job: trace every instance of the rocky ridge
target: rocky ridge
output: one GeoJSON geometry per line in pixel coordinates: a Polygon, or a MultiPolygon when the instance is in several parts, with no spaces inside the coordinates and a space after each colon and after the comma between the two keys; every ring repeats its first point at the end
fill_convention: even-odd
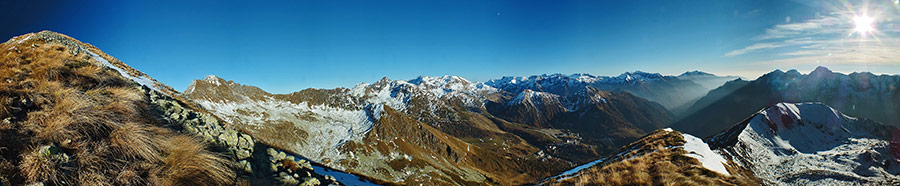
{"type": "MultiPolygon", "coordinates": [[[[39,47],[39,43],[43,45],[62,45],[58,50],[65,51],[74,56],[85,56],[86,62],[82,63],[72,63],[78,66],[65,66],[69,68],[80,68],[86,65],[97,65],[101,70],[110,71],[109,76],[119,76],[127,80],[137,89],[143,92],[143,103],[151,116],[156,119],[160,126],[199,138],[206,142],[210,151],[222,154],[230,163],[239,179],[235,184],[270,185],[342,185],[334,176],[318,174],[308,162],[298,161],[292,163],[298,156],[288,154],[277,158],[266,151],[280,151],[256,140],[251,136],[219,121],[216,117],[182,97],[180,93],[101,51],[95,47],[58,33],[47,31],[36,33],[31,33],[11,39],[3,44],[13,46],[7,49],[13,51],[30,50],[39,47]],[[289,176],[282,176],[286,171],[289,176]],[[24,44],[35,43],[28,46],[24,44]]],[[[56,148],[46,148],[50,151],[56,148]]]]}

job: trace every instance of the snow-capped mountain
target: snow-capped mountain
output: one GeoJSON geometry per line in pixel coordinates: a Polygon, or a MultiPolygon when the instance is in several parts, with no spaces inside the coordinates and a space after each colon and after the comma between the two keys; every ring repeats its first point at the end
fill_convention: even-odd
{"type": "Polygon", "coordinates": [[[588,87],[603,91],[620,92],[628,92],[648,100],[656,102],[662,105],[667,109],[676,113],[680,113],[681,108],[685,108],[704,95],[710,90],[690,80],[684,80],[674,76],[665,76],[658,73],[652,73],[636,71],[634,72],[627,72],[615,77],[603,76],[595,76],[587,74],[577,74],[565,75],[561,74],[539,75],[524,77],[505,77],[488,81],[486,84],[511,93],[517,94],[525,90],[529,90],[553,93],[564,97],[576,93],[581,92],[588,87]]]}
{"type": "Polygon", "coordinates": [[[370,84],[364,83],[351,88],[323,89],[308,89],[288,94],[271,94],[264,92],[257,92],[258,88],[213,78],[194,81],[185,93],[196,102],[230,123],[248,131],[266,142],[292,151],[329,166],[393,183],[408,184],[510,184],[526,181],[522,179],[503,179],[512,175],[517,175],[531,168],[506,169],[500,170],[492,167],[478,166],[474,161],[489,162],[496,165],[512,165],[516,161],[536,161],[530,164],[555,164],[566,167],[570,164],[552,159],[542,162],[534,154],[539,150],[516,138],[511,138],[483,116],[468,110],[482,108],[485,98],[497,93],[495,89],[454,76],[424,77],[402,82],[385,78],[370,84]],[[485,138],[480,141],[464,141],[459,138],[466,135],[478,135],[485,138]],[[513,160],[500,158],[504,156],[515,156],[513,160]]]}
{"type": "Polygon", "coordinates": [[[867,119],[848,116],[822,103],[778,103],[756,113],[730,129],[706,140],[670,129],[658,130],[619,150],[617,154],[588,163],[543,181],[541,185],[582,185],[599,184],[622,185],[648,185],[665,184],[688,185],[900,185],[900,129],[867,119]]]}
{"type": "Polygon", "coordinates": [[[743,120],[748,115],[752,114],[761,109],[779,102],[822,102],[850,115],[868,118],[890,125],[900,125],[900,76],[894,75],[876,75],[866,72],[856,72],[849,74],[835,73],[824,67],[819,67],[807,75],[794,70],[785,72],[778,70],[768,73],[752,81],[735,80],[727,83],[723,86],[712,91],[706,96],[697,101],[689,110],[690,114],[671,125],[673,128],[700,136],[709,136],[717,133],[743,120]]]}
{"type": "MultiPolygon", "coordinates": [[[[350,88],[324,89],[308,89],[288,94],[269,94],[257,88],[210,76],[203,80],[196,80],[184,91],[186,95],[224,120],[258,136],[264,141],[295,152],[311,159],[342,170],[349,170],[378,179],[405,184],[420,183],[448,183],[523,184],[570,167],[576,163],[587,162],[670,122],[673,117],[662,106],[625,92],[617,93],[602,91],[589,86],[574,88],[579,84],[572,84],[572,91],[563,95],[543,90],[524,89],[514,93],[482,83],[471,82],[458,76],[427,77],[421,76],[407,81],[384,79],[371,83],[363,83],[350,88]],[[392,167],[391,162],[418,160],[424,165],[416,167],[392,167]],[[397,139],[408,139],[403,142],[418,148],[400,149],[374,147],[380,144],[397,147],[397,139]],[[513,178],[508,175],[531,175],[530,178],[513,178]],[[495,162],[489,167],[476,161],[495,162]],[[408,129],[411,122],[421,127],[408,129]],[[529,162],[529,166],[518,166],[522,161],[529,162]],[[434,173],[441,177],[428,179],[434,173]]],[[[625,81],[643,81],[655,76],[629,73],[619,78],[625,81]]]]}
{"type": "Polygon", "coordinates": [[[897,127],[886,126],[868,119],[850,117],[826,105],[819,103],[778,103],[759,112],[727,131],[711,138],[711,143],[718,152],[738,165],[746,168],[765,183],[775,185],[900,185],[900,131],[897,127]]]}

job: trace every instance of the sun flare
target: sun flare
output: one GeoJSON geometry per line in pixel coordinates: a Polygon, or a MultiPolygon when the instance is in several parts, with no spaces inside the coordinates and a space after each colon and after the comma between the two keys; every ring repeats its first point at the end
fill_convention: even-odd
{"type": "Polygon", "coordinates": [[[854,31],[862,35],[866,35],[870,34],[875,30],[873,26],[874,20],[875,19],[871,17],[866,15],[862,15],[860,16],[855,16],[853,20],[853,21],[855,25],[854,31]]]}

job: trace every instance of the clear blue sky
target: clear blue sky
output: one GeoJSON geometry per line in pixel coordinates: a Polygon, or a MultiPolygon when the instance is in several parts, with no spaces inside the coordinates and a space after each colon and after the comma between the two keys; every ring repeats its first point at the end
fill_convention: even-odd
{"type": "Polygon", "coordinates": [[[0,38],[44,30],[58,31],[94,45],[128,64],[181,91],[194,79],[199,79],[211,74],[278,93],[286,93],[311,87],[320,88],[348,87],[363,82],[373,82],[385,76],[394,79],[410,79],[420,75],[457,75],[475,81],[483,81],[509,75],[518,76],[549,73],[589,73],[597,75],[613,75],[636,70],[674,74],[697,69],[714,73],[738,75],[752,78],[777,68],[808,71],[821,64],[838,71],[872,71],[878,73],[900,73],[900,46],[897,1],[838,1],[702,0],[698,1],[634,0],[610,1],[341,1],[151,1],[42,1],[13,2],[0,0],[2,26],[0,38]],[[853,15],[865,12],[875,17],[876,32],[863,36],[853,32],[853,15]]]}

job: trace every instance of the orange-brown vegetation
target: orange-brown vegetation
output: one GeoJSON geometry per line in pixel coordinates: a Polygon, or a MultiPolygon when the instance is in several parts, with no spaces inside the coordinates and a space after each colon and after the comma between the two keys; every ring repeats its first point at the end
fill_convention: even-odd
{"type": "Polygon", "coordinates": [[[736,173],[729,177],[704,168],[697,159],[683,155],[687,152],[680,148],[668,148],[670,147],[683,145],[684,141],[679,132],[668,132],[659,130],[628,146],[622,150],[629,149],[622,155],[608,160],[604,163],[582,170],[577,176],[547,181],[548,185],[760,185],[759,180],[752,177],[736,168],[730,167],[729,170],[736,173]]]}
{"type": "Polygon", "coordinates": [[[224,158],[207,150],[206,145],[193,138],[178,134],[169,128],[163,128],[147,108],[148,97],[130,81],[122,77],[116,71],[103,66],[88,54],[82,46],[90,46],[65,36],[69,43],[39,37],[55,33],[43,32],[17,37],[0,45],[0,104],[0,180],[0,185],[21,185],[40,182],[46,185],[218,185],[233,184],[236,178],[234,172],[224,158]]]}

